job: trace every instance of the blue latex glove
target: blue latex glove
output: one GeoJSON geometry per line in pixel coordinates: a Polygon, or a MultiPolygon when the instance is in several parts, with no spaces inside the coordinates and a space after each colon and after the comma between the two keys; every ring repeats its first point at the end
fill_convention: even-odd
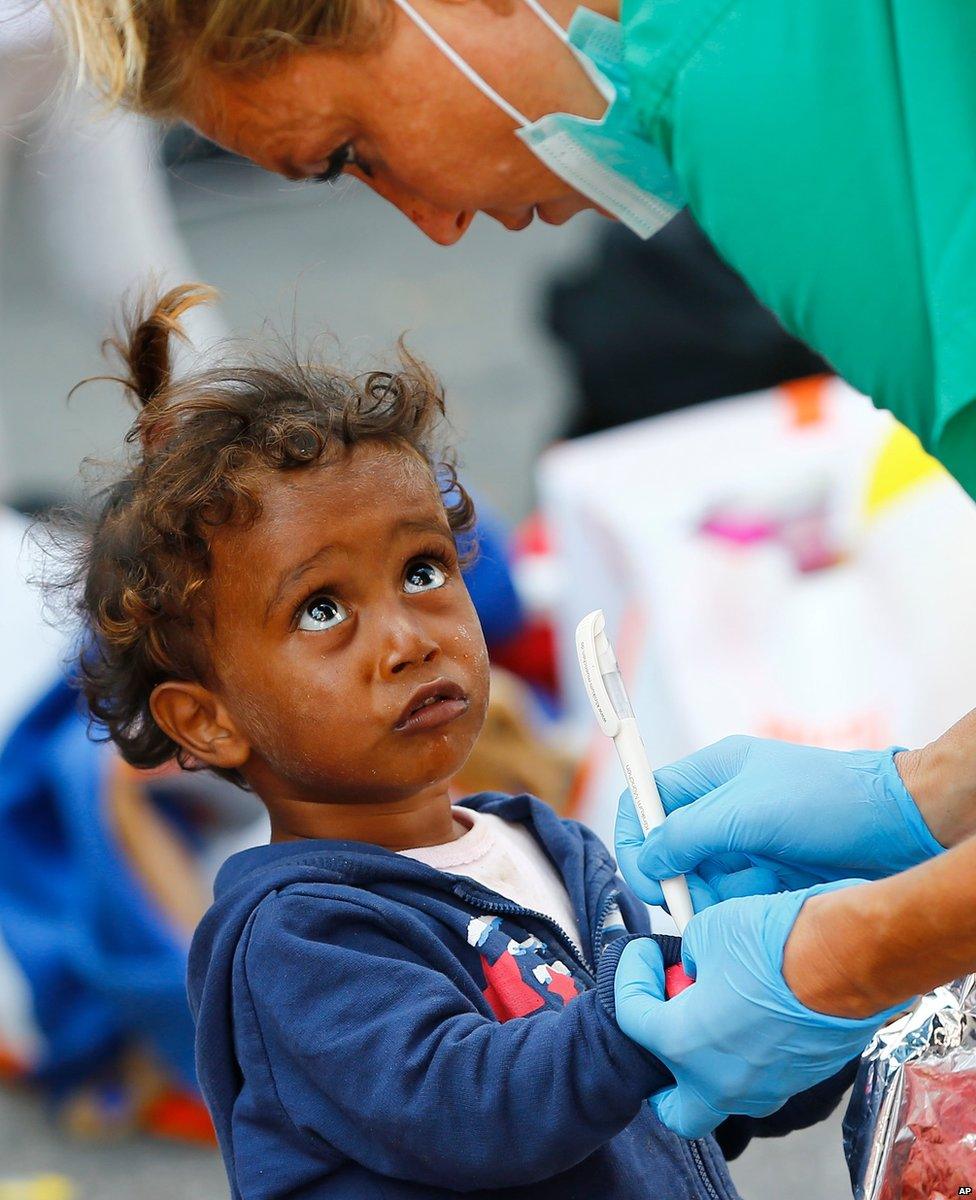
{"type": "Polygon", "coordinates": [[[693,898],[697,910],[723,898],[799,888],[852,876],[874,880],[909,868],[943,851],[926,826],[893,761],[896,750],[841,752],[741,736],[729,737],[654,773],[669,819],[644,839],[628,791],[621,798],[616,829],[617,858],[624,878],[646,903],[663,902],[658,881],[677,874],[694,872],[693,898]]]}
{"type": "Polygon", "coordinates": [[[888,1016],[907,1005],[861,1020],[832,1017],[807,1008],[797,1000],[781,975],[785,944],[803,903],[812,895],[861,881],[848,880],[800,891],[730,900],[696,915],[686,930],[681,952],[685,970],[697,979],[694,985],[665,1003],[662,955],[655,941],[639,938],[625,946],[614,977],[617,1024],[628,1037],[658,1057],[672,1071],[677,1085],[651,1096],[650,1102],[662,1123],[686,1138],[703,1136],[732,1114],[762,1117],[778,1110],[790,1097],[833,1075],[860,1053],[888,1016]]]}
{"type": "MultiPolygon", "coordinates": [[[[745,854],[723,854],[713,856],[703,861],[696,870],[684,872],[696,912],[724,900],[737,897],[772,893],[786,889],[775,870],[752,862],[745,854]]],[[[620,797],[616,818],[615,833],[616,856],[621,873],[633,891],[648,904],[667,907],[659,880],[643,873],[638,864],[645,840],[630,792],[626,790],[620,797]]],[[[665,768],[655,774],[665,807],[669,811],[674,807],[674,797],[666,797],[662,780],[671,768],[665,768]]]]}

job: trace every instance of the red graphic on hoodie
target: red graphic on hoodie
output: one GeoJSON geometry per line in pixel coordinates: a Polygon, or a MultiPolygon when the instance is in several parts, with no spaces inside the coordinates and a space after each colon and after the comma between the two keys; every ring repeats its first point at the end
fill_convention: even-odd
{"type": "Polygon", "coordinates": [[[468,942],[479,950],[486,983],[484,997],[499,1021],[526,1016],[543,1008],[563,1007],[579,994],[579,986],[567,967],[560,961],[547,961],[547,947],[533,936],[520,943],[509,937],[501,928],[500,918],[494,917],[475,917],[469,923],[468,942]]]}
{"type": "MultiPolygon", "coordinates": [[[[548,989],[563,1000],[564,1005],[580,993],[578,987],[572,976],[553,969],[550,973],[550,977],[548,981],[548,989]]],[[[552,964],[554,968],[563,964],[552,964]]]]}
{"type": "Polygon", "coordinates": [[[483,994],[499,1021],[504,1021],[514,1017],[522,1017],[546,1006],[545,998],[523,980],[518,960],[506,951],[493,964],[482,954],[481,959],[487,986],[483,994]]]}

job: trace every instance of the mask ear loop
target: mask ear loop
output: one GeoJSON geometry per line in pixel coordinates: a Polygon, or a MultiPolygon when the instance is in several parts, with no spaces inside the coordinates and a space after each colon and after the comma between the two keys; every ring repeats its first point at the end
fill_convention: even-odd
{"type": "Polygon", "coordinates": [[[614,101],[616,93],[614,88],[608,85],[603,73],[573,43],[568,33],[544,7],[536,0],[524,0],[525,4],[560,41],[569,48],[586,73],[590,80],[609,105],[614,101]]]}
{"type": "Polygon", "coordinates": [[[568,33],[542,5],[536,0],[523,0],[526,4],[543,23],[566,45],[571,45],[568,33]]]}
{"type": "MultiPolygon", "coordinates": [[[[427,21],[405,0],[393,0],[404,13],[447,58],[483,95],[509,116],[514,123],[521,128],[527,128],[531,123],[527,117],[495,91],[427,21]]],[[[531,6],[534,0],[525,0],[531,6]]]]}

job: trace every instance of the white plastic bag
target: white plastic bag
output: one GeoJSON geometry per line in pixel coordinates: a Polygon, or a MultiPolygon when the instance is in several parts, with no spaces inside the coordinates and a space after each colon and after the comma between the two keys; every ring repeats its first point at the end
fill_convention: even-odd
{"type": "MultiPolygon", "coordinates": [[[[593,730],[587,701],[576,677],[572,634],[580,615],[598,606],[605,609],[653,764],[664,763],[734,731],[844,749],[925,743],[973,706],[976,692],[976,506],[900,426],[838,380],[802,384],[801,406],[790,387],[705,405],[557,446],[539,464],[539,488],[560,568],[556,617],[565,690],[579,730],[593,730]]],[[[609,840],[620,780],[603,740],[594,734],[587,777],[575,814],[609,840]]]]}

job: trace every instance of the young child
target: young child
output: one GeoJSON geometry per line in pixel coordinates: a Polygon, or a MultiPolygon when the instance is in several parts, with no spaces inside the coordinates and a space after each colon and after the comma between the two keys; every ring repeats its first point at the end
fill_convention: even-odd
{"type": "MultiPolygon", "coordinates": [[[[488,665],[483,638],[462,578],[458,545],[473,522],[472,504],[436,446],[443,398],[432,376],[405,355],[399,371],[356,378],[298,363],[256,363],[171,382],[167,347],[182,312],[205,296],[198,288],[171,291],[128,336],[128,387],[143,405],[129,438],[138,449],[127,475],[108,492],[86,553],[83,610],[92,635],[82,674],[90,706],[130,763],[149,768],[171,760],[212,770],[256,792],[271,814],[272,841],[228,860],[191,950],[188,987],[197,1025],[197,1066],[235,1196],[246,1200],[495,1196],[728,1200],[736,1195],[715,1140],[683,1141],[657,1123],[644,1099],[669,1081],[660,1064],[624,1036],[613,1019],[613,976],[625,932],[648,933],[646,912],[617,879],[613,859],[592,834],[529,796],[478,795],[454,806],[448,788],[479,733],[487,701],[488,665]]],[[[840,1087],[791,1115],[793,1126],[823,1116],[840,1087]]]]}

